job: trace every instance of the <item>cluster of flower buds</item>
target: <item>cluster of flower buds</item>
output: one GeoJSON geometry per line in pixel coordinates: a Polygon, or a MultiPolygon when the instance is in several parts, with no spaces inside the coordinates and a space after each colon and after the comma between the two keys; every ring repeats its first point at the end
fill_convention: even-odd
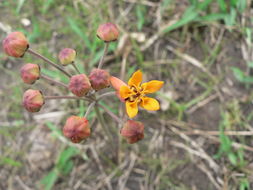
{"type": "MultiPolygon", "coordinates": [[[[133,103],[132,99],[138,101],[138,103],[143,100],[143,106],[150,110],[154,110],[157,109],[157,105],[152,107],[152,103],[151,99],[141,99],[152,87],[153,91],[159,88],[154,86],[153,83],[148,86],[138,87],[139,83],[137,82],[137,87],[133,89],[134,80],[139,80],[141,79],[131,79],[128,84],[131,85],[128,87],[126,83],[115,77],[111,76],[109,72],[101,68],[103,63],[103,59],[106,53],[109,43],[118,39],[119,35],[119,31],[116,25],[111,23],[107,23],[99,26],[97,33],[98,37],[105,42],[105,48],[104,53],[99,63],[98,68],[92,70],[88,76],[85,74],[80,72],[75,64],[75,59],[77,54],[75,50],[70,48],[65,48],[60,51],[58,57],[60,64],[56,64],[31,49],[27,40],[23,33],[19,32],[11,32],[3,41],[3,48],[7,55],[15,57],[23,57],[26,52],[30,53],[32,55],[45,61],[53,66],[69,77],[69,85],[54,80],[47,76],[41,74],[40,66],[36,64],[28,63],[21,68],[20,73],[22,80],[27,84],[33,84],[41,78],[62,86],[66,88],[75,95],[71,97],[77,99],[84,99],[90,101],[90,104],[84,117],[72,116],[68,118],[63,128],[63,132],[64,136],[70,139],[74,143],[78,143],[90,136],[91,130],[86,116],[91,108],[95,105],[99,106],[98,99],[96,97],[96,92],[111,86],[115,89],[116,94],[121,101],[126,103],[127,112],[128,114],[128,106],[133,107],[130,110],[135,114],[136,110],[134,107],[133,103]],[[73,65],[75,69],[79,74],[71,75],[64,70],[61,66],[66,66],[68,65],[73,65]],[[127,92],[121,90],[123,89],[128,90],[127,92]],[[144,101],[148,102],[144,105],[144,101]]],[[[44,96],[40,90],[27,89],[23,96],[23,105],[28,112],[36,112],[40,111],[46,100],[53,99],[53,96],[44,96]]],[[[144,125],[140,122],[132,120],[127,120],[119,133],[131,144],[137,142],[144,138],[144,125]]],[[[59,96],[55,98],[70,98],[71,96],[59,96]]],[[[116,115],[112,116],[113,113],[108,113],[115,119],[116,115]]]]}

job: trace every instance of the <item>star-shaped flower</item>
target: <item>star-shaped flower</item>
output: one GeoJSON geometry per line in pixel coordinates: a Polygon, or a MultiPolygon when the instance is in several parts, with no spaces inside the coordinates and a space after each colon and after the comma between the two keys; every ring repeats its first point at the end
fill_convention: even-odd
{"type": "Polygon", "coordinates": [[[132,76],[129,80],[127,85],[122,85],[119,89],[119,95],[121,99],[125,100],[126,107],[126,111],[129,117],[132,118],[136,116],[138,112],[138,106],[140,106],[145,109],[151,111],[155,111],[160,109],[160,107],[159,103],[156,99],[148,97],[146,95],[157,91],[163,86],[164,82],[162,81],[154,80],[144,83],[141,84],[142,80],[142,72],[138,69],[132,76]]]}

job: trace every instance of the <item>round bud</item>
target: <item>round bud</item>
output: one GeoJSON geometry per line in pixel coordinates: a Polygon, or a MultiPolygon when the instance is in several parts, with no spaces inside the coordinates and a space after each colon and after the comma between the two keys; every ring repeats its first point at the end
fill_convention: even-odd
{"type": "Polygon", "coordinates": [[[69,84],[69,90],[74,94],[79,97],[81,97],[85,95],[91,88],[91,85],[88,77],[84,74],[77,74],[79,75],[75,75],[71,77],[69,84]]]}
{"type": "Polygon", "coordinates": [[[100,90],[102,89],[110,86],[110,74],[105,70],[99,69],[95,69],[90,73],[89,77],[92,88],[96,90],[100,90]]]}
{"type": "Polygon", "coordinates": [[[117,41],[115,40],[117,40],[119,35],[119,31],[116,25],[112,23],[104,23],[106,24],[101,24],[97,30],[97,36],[102,40],[105,42],[117,41]]]}
{"type": "Polygon", "coordinates": [[[36,90],[28,89],[30,90],[25,91],[24,95],[23,96],[23,105],[27,111],[32,112],[36,112],[40,111],[41,107],[43,106],[45,102],[44,103],[44,98],[41,92],[42,91],[36,90]]]}
{"type": "Polygon", "coordinates": [[[130,144],[136,143],[144,138],[144,126],[142,122],[132,120],[128,120],[124,125],[120,132],[121,135],[126,138],[127,142],[130,144]]]}
{"type": "Polygon", "coordinates": [[[28,63],[21,67],[20,73],[21,77],[24,82],[24,83],[28,84],[32,84],[37,80],[40,78],[40,69],[39,65],[35,64],[28,63]]]}
{"type": "Polygon", "coordinates": [[[61,64],[64,66],[68,65],[74,62],[75,60],[76,55],[76,51],[73,49],[69,48],[65,48],[61,50],[58,56],[59,59],[61,64]]]}
{"type": "Polygon", "coordinates": [[[13,32],[9,34],[8,35],[5,39],[4,39],[2,43],[3,47],[4,50],[7,55],[15,57],[23,57],[23,56],[28,48],[29,48],[29,46],[28,42],[26,38],[22,32],[13,32]]]}
{"type": "Polygon", "coordinates": [[[69,138],[73,143],[78,143],[90,136],[91,131],[90,129],[88,120],[86,118],[82,118],[77,116],[72,116],[68,118],[63,129],[63,133],[65,137],[69,138]]]}

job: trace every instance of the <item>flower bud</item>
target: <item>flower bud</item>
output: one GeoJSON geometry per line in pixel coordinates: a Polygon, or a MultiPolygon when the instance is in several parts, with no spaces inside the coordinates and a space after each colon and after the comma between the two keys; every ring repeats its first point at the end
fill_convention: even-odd
{"type": "Polygon", "coordinates": [[[85,95],[91,88],[91,86],[90,82],[88,78],[85,74],[77,74],[79,75],[75,75],[71,77],[69,84],[69,90],[74,94],[79,97],[81,97],[85,95]]]}
{"type": "Polygon", "coordinates": [[[132,144],[137,142],[143,139],[144,137],[144,126],[142,122],[132,120],[128,120],[124,125],[120,132],[120,134],[124,137],[125,137],[129,144],[132,144]]]}
{"type": "Polygon", "coordinates": [[[117,41],[115,40],[117,40],[119,35],[119,31],[116,25],[112,23],[104,23],[106,24],[101,24],[97,30],[97,36],[102,40],[105,42],[117,41]]]}
{"type": "Polygon", "coordinates": [[[30,90],[25,91],[24,95],[23,96],[23,105],[27,111],[32,112],[36,112],[40,111],[41,107],[43,106],[45,102],[44,103],[44,98],[41,92],[42,91],[36,90],[28,89],[30,90]]]}
{"type": "Polygon", "coordinates": [[[29,46],[28,42],[26,38],[22,32],[12,32],[4,39],[2,43],[3,47],[4,50],[7,55],[15,57],[23,57],[23,56],[28,48],[29,48],[29,46]]]}
{"type": "Polygon", "coordinates": [[[73,49],[69,48],[65,48],[61,50],[58,56],[59,59],[61,64],[64,66],[65,66],[74,62],[75,60],[76,55],[76,51],[73,49]]]}
{"type": "Polygon", "coordinates": [[[120,99],[120,101],[124,102],[125,100],[121,98],[120,94],[119,93],[120,87],[124,85],[127,86],[127,84],[118,78],[113,76],[111,76],[110,78],[110,82],[111,86],[117,91],[115,92],[116,96],[120,99]]]}
{"type": "Polygon", "coordinates": [[[20,71],[21,77],[24,82],[24,83],[28,84],[32,84],[37,80],[40,78],[40,69],[39,65],[35,64],[28,63],[26,64],[22,67],[20,71]]]}
{"type": "Polygon", "coordinates": [[[63,129],[63,133],[65,137],[69,138],[73,143],[78,143],[85,139],[86,138],[90,136],[91,131],[90,129],[88,120],[86,118],[82,118],[77,116],[72,116],[68,118],[63,129]]]}
{"type": "Polygon", "coordinates": [[[102,89],[110,86],[110,74],[105,70],[99,69],[95,69],[90,73],[89,77],[91,84],[92,88],[96,90],[100,90],[102,89]]]}

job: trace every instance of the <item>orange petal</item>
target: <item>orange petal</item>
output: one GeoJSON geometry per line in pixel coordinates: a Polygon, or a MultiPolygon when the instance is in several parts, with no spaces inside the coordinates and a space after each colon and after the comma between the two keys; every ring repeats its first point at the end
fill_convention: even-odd
{"type": "Polygon", "coordinates": [[[156,99],[148,97],[142,97],[142,100],[140,105],[145,109],[151,111],[155,111],[160,109],[160,107],[159,103],[156,99]]]}
{"type": "Polygon", "coordinates": [[[132,92],[128,86],[121,86],[119,92],[121,98],[124,99],[128,98],[131,94],[132,92]]]}
{"type": "Polygon", "coordinates": [[[133,86],[139,87],[141,82],[142,82],[142,72],[139,70],[134,73],[133,74],[131,78],[129,79],[128,84],[130,87],[133,86]]]}
{"type": "Polygon", "coordinates": [[[129,117],[132,118],[136,116],[138,112],[138,108],[137,101],[132,102],[126,101],[126,111],[129,117]]]}
{"type": "Polygon", "coordinates": [[[125,85],[126,87],[127,85],[127,84],[118,78],[113,76],[111,76],[110,79],[111,86],[117,91],[119,91],[121,86],[125,85]]]}
{"type": "Polygon", "coordinates": [[[141,85],[145,94],[153,93],[159,90],[161,90],[159,89],[163,86],[164,82],[163,81],[153,80],[145,83],[144,83],[141,85]]]}

